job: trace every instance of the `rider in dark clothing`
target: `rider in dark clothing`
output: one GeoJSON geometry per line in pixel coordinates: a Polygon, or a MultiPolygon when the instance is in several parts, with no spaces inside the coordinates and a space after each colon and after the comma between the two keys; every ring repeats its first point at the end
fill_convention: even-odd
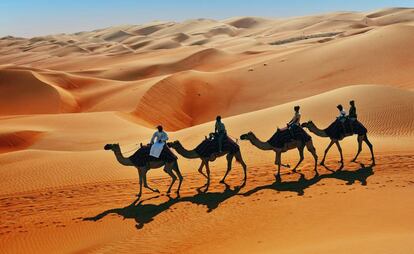
{"type": "Polygon", "coordinates": [[[354,100],[351,100],[350,102],[350,106],[348,118],[353,121],[357,120],[357,116],[355,104],[354,100]]]}
{"type": "Polygon", "coordinates": [[[295,112],[293,117],[289,123],[287,123],[287,126],[290,134],[293,139],[294,136],[294,131],[293,129],[299,126],[300,126],[300,121],[301,115],[299,111],[300,110],[300,106],[295,106],[294,109],[295,112]]]}
{"type": "Polygon", "coordinates": [[[221,121],[221,116],[217,116],[216,118],[215,131],[216,137],[218,140],[219,151],[220,153],[222,152],[222,148],[223,142],[224,139],[227,135],[226,131],[225,126],[221,121]]]}
{"type": "Polygon", "coordinates": [[[338,117],[337,118],[338,123],[339,121],[339,126],[337,126],[341,129],[342,135],[344,134],[346,130],[345,129],[345,123],[347,116],[346,118],[346,113],[341,104],[340,103],[337,107],[337,109],[338,109],[340,113],[338,117]]]}

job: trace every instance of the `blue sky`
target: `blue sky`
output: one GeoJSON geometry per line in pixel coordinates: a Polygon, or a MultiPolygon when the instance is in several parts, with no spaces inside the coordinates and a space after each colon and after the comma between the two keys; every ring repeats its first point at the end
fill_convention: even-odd
{"type": "Polygon", "coordinates": [[[194,18],[205,18],[222,19],[237,16],[283,17],[308,15],[333,11],[366,11],[389,7],[414,7],[414,0],[333,0],[329,1],[315,0],[286,0],[282,1],[270,0],[183,0],[179,1],[157,0],[136,1],[130,0],[73,0],[69,1],[53,0],[0,0],[0,36],[10,35],[27,37],[57,33],[68,33],[89,30],[122,24],[138,24],[158,20],[181,21],[194,18]]]}

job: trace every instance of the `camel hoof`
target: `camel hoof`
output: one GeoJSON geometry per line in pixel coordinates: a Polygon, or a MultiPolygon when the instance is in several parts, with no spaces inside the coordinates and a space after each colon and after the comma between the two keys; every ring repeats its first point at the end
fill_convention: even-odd
{"type": "Polygon", "coordinates": [[[161,192],[157,189],[154,189],[154,192],[159,193],[161,192]]]}
{"type": "Polygon", "coordinates": [[[281,182],[281,178],[280,175],[276,174],[275,177],[277,182],[281,182]]]}
{"type": "Polygon", "coordinates": [[[324,162],[320,162],[320,164],[318,165],[324,166],[325,165],[324,162]]]}
{"type": "Polygon", "coordinates": [[[239,187],[240,189],[245,187],[246,185],[246,181],[244,181],[239,187]]]}
{"type": "Polygon", "coordinates": [[[223,183],[221,184],[225,183],[224,179],[223,179],[218,183],[223,183]]]}

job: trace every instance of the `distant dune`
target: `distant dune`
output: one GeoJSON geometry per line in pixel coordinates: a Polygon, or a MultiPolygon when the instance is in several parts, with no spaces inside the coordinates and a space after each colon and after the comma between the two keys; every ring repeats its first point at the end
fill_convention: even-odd
{"type": "MultiPolygon", "coordinates": [[[[125,25],[69,34],[59,34],[30,38],[0,37],[0,195],[0,253],[120,253],[141,251],[147,253],[310,253],[413,253],[414,223],[409,219],[413,212],[414,168],[414,8],[391,8],[368,12],[336,12],[310,16],[276,19],[257,17],[235,17],[224,20],[196,19],[179,22],[161,21],[138,25],[125,25]],[[112,153],[102,149],[106,143],[119,143],[126,157],[131,155],[141,144],[147,144],[157,125],[162,124],[168,132],[171,141],[178,140],[187,148],[195,148],[214,128],[214,118],[221,114],[229,134],[239,145],[248,167],[248,185],[239,191],[242,168],[236,161],[228,179],[231,187],[217,183],[227,167],[226,161],[221,158],[211,163],[213,183],[207,195],[195,191],[206,180],[197,173],[200,161],[178,158],[184,177],[182,200],[144,193],[146,200],[135,206],[129,206],[138,190],[137,170],[120,165],[112,153]],[[320,176],[314,176],[311,155],[306,151],[300,174],[290,174],[291,169],[282,168],[282,183],[274,183],[274,152],[260,150],[238,137],[252,130],[264,142],[291,119],[294,105],[301,105],[302,122],[311,120],[320,127],[327,127],[338,114],[336,106],[341,103],[348,111],[350,99],[356,101],[359,119],[367,129],[377,157],[377,166],[370,167],[368,148],[364,145],[360,164],[349,162],[357,150],[356,136],[341,142],[346,161],[343,171],[334,172],[319,166],[320,176]],[[82,221],[93,216],[93,221],[82,221]]],[[[170,180],[162,170],[151,170],[148,176],[150,185],[159,187],[164,194],[170,180]]],[[[330,140],[311,135],[320,160],[330,140]]],[[[282,162],[294,165],[298,159],[297,150],[282,154],[282,162]]],[[[328,166],[335,168],[339,157],[334,145],[328,155],[328,166]]]]}

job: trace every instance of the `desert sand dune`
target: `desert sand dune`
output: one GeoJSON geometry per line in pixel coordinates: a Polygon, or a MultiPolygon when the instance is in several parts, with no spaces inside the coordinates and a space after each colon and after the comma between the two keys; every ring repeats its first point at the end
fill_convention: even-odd
{"type": "Polygon", "coordinates": [[[0,149],[0,153],[4,153],[9,152],[16,150],[21,150],[26,148],[30,146],[35,143],[38,138],[42,133],[43,132],[29,131],[7,132],[3,130],[0,135],[0,142],[1,146],[0,149]]]}
{"type": "Polygon", "coordinates": [[[3,104],[1,111],[1,115],[31,114],[40,113],[49,113],[74,112],[78,110],[79,106],[71,94],[65,90],[55,86],[43,82],[36,78],[35,74],[27,71],[1,70],[1,100],[3,104]]]}
{"type": "MultiPolygon", "coordinates": [[[[132,253],[275,253],[412,253],[414,225],[410,218],[413,213],[414,163],[413,147],[414,137],[414,13],[412,8],[389,8],[368,12],[335,12],[309,16],[278,19],[255,17],[236,17],[223,20],[195,19],[181,22],[159,21],[138,25],[123,25],[69,34],[58,34],[26,38],[7,36],[0,39],[0,216],[0,253],[132,253]],[[226,169],[226,159],[211,161],[211,187],[207,193],[197,191],[206,181],[197,171],[200,162],[179,157],[179,166],[184,176],[181,197],[164,195],[171,181],[160,168],[148,173],[149,185],[160,189],[161,195],[144,190],[142,202],[133,202],[138,191],[138,176],[135,168],[121,165],[112,152],[103,150],[105,144],[119,143],[125,157],[132,155],[140,145],[148,143],[156,125],[162,124],[168,132],[171,141],[178,140],[188,149],[195,148],[214,128],[214,118],[221,114],[229,134],[238,144],[247,166],[247,185],[242,188],[242,165],[234,163],[226,185],[218,183],[226,169]],[[334,146],[328,154],[327,167],[318,167],[319,175],[314,174],[312,157],[307,151],[299,173],[291,173],[291,169],[282,168],[282,182],[275,182],[275,152],[260,150],[238,137],[252,130],[262,141],[267,141],[278,128],[283,128],[292,117],[294,105],[301,105],[302,122],[311,120],[320,128],[326,128],[339,113],[335,105],[342,104],[348,111],[350,99],[356,101],[358,118],[366,127],[375,152],[377,166],[370,166],[368,147],[364,146],[359,163],[350,163],[357,150],[356,136],[341,141],[345,162],[344,170],[337,171],[339,154],[334,146]]],[[[310,134],[320,159],[330,140],[310,134]]],[[[299,158],[296,150],[282,154],[282,162],[295,165],[299,158]]]]}
{"type": "Polygon", "coordinates": [[[176,23],[172,22],[154,22],[149,24],[143,25],[136,27],[129,28],[128,31],[135,34],[146,36],[151,34],[155,32],[164,28],[167,28],[174,25],[176,23]]]}

